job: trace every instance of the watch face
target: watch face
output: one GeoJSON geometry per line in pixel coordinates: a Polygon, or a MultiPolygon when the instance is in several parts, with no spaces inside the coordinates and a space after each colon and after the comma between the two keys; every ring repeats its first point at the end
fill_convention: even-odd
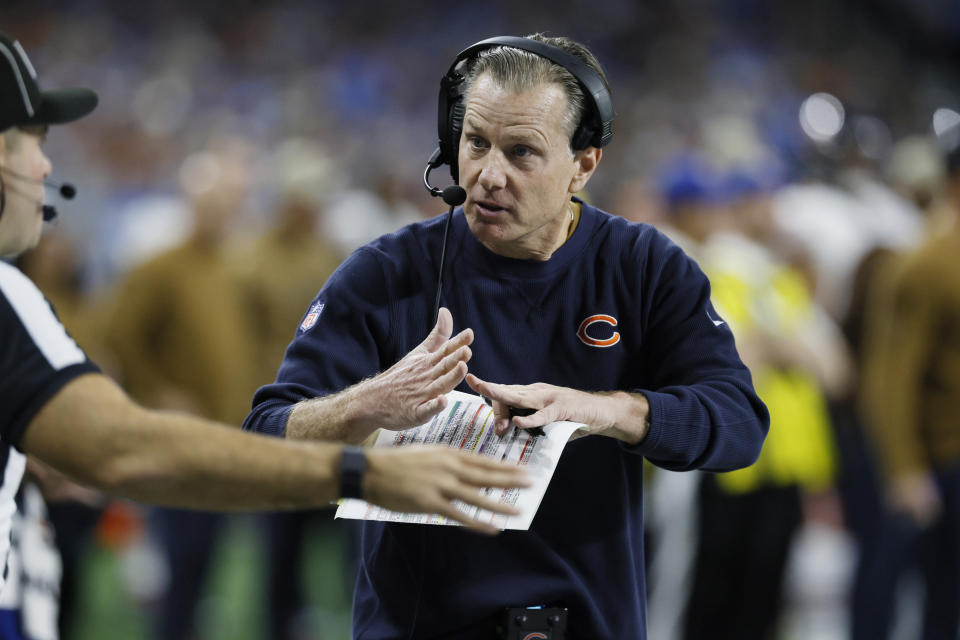
{"type": "Polygon", "coordinates": [[[353,446],[344,446],[340,466],[340,497],[362,499],[363,495],[362,486],[363,477],[366,466],[365,452],[362,448],[353,446]]]}

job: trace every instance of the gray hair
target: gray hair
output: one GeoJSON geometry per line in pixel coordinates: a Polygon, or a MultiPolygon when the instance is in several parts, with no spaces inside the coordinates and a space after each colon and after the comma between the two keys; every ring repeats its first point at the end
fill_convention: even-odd
{"type": "MultiPolygon", "coordinates": [[[[519,93],[543,84],[557,83],[562,87],[568,97],[568,108],[564,116],[564,126],[571,137],[585,114],[586,100],[582,86],[568,70],[535,53],[507,46],[497,46],[482,51],[470,62],[466,78],[466,94],[467,98],[477,78],[486,73],[490,74],[495,82],[505,89],[519,93]]],[[[594,70],[606,86],[609,86],[604,72],[596,58],[585,46],[565,37],[550,37],[537,33],[525,37],[557,47],[580,59],[594,70]]]]}

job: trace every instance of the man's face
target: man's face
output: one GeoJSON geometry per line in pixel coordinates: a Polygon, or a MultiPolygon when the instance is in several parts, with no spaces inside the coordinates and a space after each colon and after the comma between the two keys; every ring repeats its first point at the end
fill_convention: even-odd
{"type": "Polygon", "coordinates": [[[0,256],[9,257],[18,255],[34,247],[39,240],[43,225],[42,210],[44,195],[44,186],[42,182],[51,172],[51,163],[40,148],[45,135],[45,129],[22,129],[13,134],[17,139],[14,145],[10,145],[12,136],[0,136],[0,165],[9,170],[2,173],[6,203],[0,219],[0,256]]]}
{"type": "Polygon", "coordinates": [[[565,92],[558,84],[542,84],[521,93],[515,93],[498,85],[489,74],[482,74],[475,82],[468,95],[458,156],[460,184],[468,191],[464,209],[471,232],[491,251],[507,257],[546,260],[565,241],[570,223],[570,196],[583,188],[599,161],[600,150],[591,148],[575,154],[569,148],[570,133],[564,119],[568,104],[565,92]]]}

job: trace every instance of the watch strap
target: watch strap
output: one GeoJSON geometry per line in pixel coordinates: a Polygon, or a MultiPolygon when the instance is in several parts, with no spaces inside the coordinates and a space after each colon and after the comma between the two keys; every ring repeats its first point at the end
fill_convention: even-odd
{"type": "Polygon", "coordinates": [[[362,499],[363,495],[362,483],[367,463],[363,447],[348,445],[343,447],[343,451],[340,464],[340,497],[362,499]]]}

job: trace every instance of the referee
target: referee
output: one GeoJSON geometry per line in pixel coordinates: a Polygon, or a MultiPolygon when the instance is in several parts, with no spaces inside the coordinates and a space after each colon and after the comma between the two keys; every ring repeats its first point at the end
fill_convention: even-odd
{"type": "MultiPolygon", "coordinates": [[[[0,260],[0,564],[5,566],[9,548],[9,530],[27,453],[91,486],[140,501],[202,509],[265,509],[318,507],[344,496],[360,496],[391,509],[439,513],[490,534],[489,526],[465,518],[452,502],[455,498],[500,513],[514,513],[511,509],[480,497],[476,486],[522,486],[526,478],[515,468],[450,450],[431,448],[363,452],[357,448],[289,441],[243,433],[234,428],[182,414],[146,410],[133,402],[111,379],[102,374],[68,334],[37,287],[17,269],[0,260]]],[[[44,183],[52,168],[41,147],[49,125],[71,122],[93,111],[97,95],[86,88],[40,92],[33,67],[20,44],[0,32],[0,257],[10,259],[36,245],[42,229],[44,183]]],[[[396,427],[396,415],[416,425],[444,407],[444,394],[464,379],[473,333],[464,331],[451,339],[452,319],[445,311],[427,339],[392,368],[317,405],[311,418],[321,427],[333,428],[347,440],[354,429],[372,424],[396,427]],[[405,395],[394,392],[398,388],[413,389],[405,395]]]]}

